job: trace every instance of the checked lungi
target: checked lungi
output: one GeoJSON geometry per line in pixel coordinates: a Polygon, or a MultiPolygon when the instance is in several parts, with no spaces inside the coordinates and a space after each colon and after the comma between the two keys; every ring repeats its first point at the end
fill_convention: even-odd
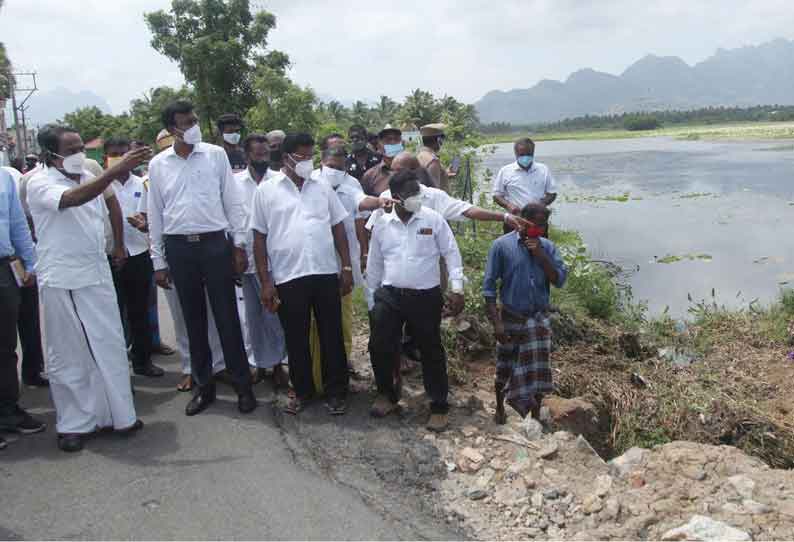
{"type": "Polygon", "coordinates": [[[551,339],[551,326],[548,314],[544,312],[538,312],[533,317],[517,319],[515,315],[509,315],[502,311],[503,326],[510,342],[497,345],[496,388],[504,391],[506,402],[522,416],[526,417],[536,403],[536,395],[550,392],[554,389],[550,361],[551,339]]]}

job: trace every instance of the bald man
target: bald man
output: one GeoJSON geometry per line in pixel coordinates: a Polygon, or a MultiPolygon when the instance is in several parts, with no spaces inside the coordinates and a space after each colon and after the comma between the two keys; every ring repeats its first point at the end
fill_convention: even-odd
{"type": "MultiPolygon", "coordinates": [[[[444,190],[428,186],[423,181],[419,191],[422,197],[422,205],[430,208],[441,214],[448,221],[461,221],[467,218],[473,220],[502,222],[515,230],[521,230],[530,223],[520,217],[506,213],[488,210],[448,195],[444,190]]],[[[418,158],[408,151],[399,153],[393,160],[391,166],[392,171],[397,172],[406,169],[420,170],[420,177],[427,177],[427,171],[421,167],[418,158]]],[[[366,227],[370,231],[375,222],[384,211],[378,208],[369,218],[366,227]]],[[[381,197],[391,199],[391,193],[389,189],[380,194],[381,197]]]]}

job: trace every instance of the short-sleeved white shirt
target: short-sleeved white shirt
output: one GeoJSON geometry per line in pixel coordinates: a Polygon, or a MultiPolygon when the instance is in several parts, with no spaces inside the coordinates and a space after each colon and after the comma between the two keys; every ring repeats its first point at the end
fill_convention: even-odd
{"type": "Polygon", "coordinates": [[[545,164],[534,162],[528,171],[519,166],[516,161],[501,168],[493,180],[492,195],[502,197],[512,204],[522,208],[529,203],[538,203],[548,193],[557,193],[557,185],[549,169],[545,164]]]}
{"type": "MultiPolygon", "coordinates": [[[[452,197],[443,190],[437,188],[420,185],[420,194],[422,198],[422,206],[433,210],[440,214],[445,220],[452,221],[461,221],[465,219],[464,213],[474,206],[471,203],[452,197]]],[[[365,227],[371,231],[374,224],[384,212],[381,208],[372,213],[365,227]]],[[[391,198],[391,190],[386,190],[379,196],[385,198],[391,198]]]]}
{"type": "Polygon", "coordinates": [[[140,177],[130,174],[126,182],[123,184],[116,180],[111,183],[114,189],[122,211],[124,230],[124,238],[125,246],[130,256],[135,256],[143,253],[149,250],[149,243],[147,234],[140,231],[128,222],[127,218],[139,213],[141,199],[145,198],[146,189],[142,180],[140,177]]]}
{"type": "Polygon", "coordinates": [[[53,166],[42,170],[28,182],[27,198],[38,238],[36,271],[38,283],[43,286],[70,290],[112,282],[112,278],[105,250],[104,220],[107,215],[107,207],[101,194],[83,205],[59,209],[61,197],[67,190],[90,181],[95,177],[85,170],[79,183],[66,177],[53,166]]]}
{"type": "Polygon", "coordinates": [[[271,274],[276,285],[309,275],[336,274],[339,270],[331,228],[342,221],[348,215],[330,185],[315,179],[306,179],[300,191],[290,178],[281,173],[266,181],[261,182],[256,191],[250,224],[251,228],[267,236],[267,248],[271,274]]]}
{"type": "MultiPolygon", "coordinates": [[[[246,226],[250,221],[250,217],[253,210],[253,204],[258,184],[251,175],[249,170],[246,169],[235,173],[235,181],[239,183],[242,196],[246,205],[246,226]]],[[[247,274],[251,274],[256,272],[253,249],[253,230],[247,227],[245,237],[245,248],[248,259],[248,266],[245,272],[247,274]]],[[[273,176],[278,174],[272,170],[268,169],[260,183],[265,181],[273,176]]]]}
{"type": "Polygon", "coordinates": [[[355,221],[366,217],[367,213],[357,210],[362,201],[367,197],[358,180],[348,174],[344,176],[342,181],[336,189],[329,183],[323,174],[323,168],[315,170],[312,174],[312,178],[325,182],[330,186],[345,209],[347,216],[343,221],[349,249],[354,285],[363,285],[364,281],[361,269],[360,246],[356,232],[355,221]]]}

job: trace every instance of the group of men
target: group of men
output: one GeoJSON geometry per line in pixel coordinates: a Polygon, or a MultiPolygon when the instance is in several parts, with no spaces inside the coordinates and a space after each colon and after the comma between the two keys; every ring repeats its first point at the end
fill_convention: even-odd
{"type": "Polygon", "coordinates": [[[509,233],[495,241],[489,254],[483,291],[498,344],[496,392],[498,423],[505,423],[504,400],[522,415],[537,414],[542,394],[550,390],[549,347],[549,284],[563,285],[567,271],[547,233],[549,208],[557,192],[549,169],[533,160],[534,144],[525,138],[515,144],[516,162],[503,168],[496,177],[492,194],[505,213],[474,206],[447,194],[454,170],[442,167],[438,156],[445,137],[441,123],[421,127],[422,146],[416,156],[405,150],[400,129],[386,125],[373,147],[363,126],[353,126],[346,136],[331,133],[320,142],[320,168],[315,167],[315,141],[309,133],[247,133],[241,117],[228,113],[215,121],[221,145],[206,144],[193,104],[178,100],[164,109],[154,157],[146,144],[119,137],[105,141],[105,167],[91,173],[80,134],[67,126],[49,125],[40,131],[41,164],[21,180],[21,191],[8,175],[0,171],[0,372],[0,429],[26,433],[44,430],[45,425],[18,406],[16,322],[20,320],[21,291],[37,287],[44,316],[49,384],[57,418],[58,446],[65,451],[81,450],[86,437],[99,431],[131,434],[144,427],[135,412],[128,357],[137,376],[155,378],[165,373],[153,364],[152,313],[153,283],[164,291],[171,312],[185,377],[178,389],[194,391],[185,412],[193,417],[215,402],[217,373],[223,373],[237,393],[239,412],[248,414],[258,406],[252,387],[263,376],[288,389],[285,413],[296,414],[321,394],[331,415],[345,414],[349,387],[353,288],[365,289],[370,319],[369,350],[377,391],[370,414],[382,418],[396,409],[400,399],[400,362],[402,337],[409,334],[418,351],[430,406],[429,429],[442,432],[448,425],[448,386],[446,356],[441,339],[442,313],[457,315],[464,307],[463,259],[448,222],[469,219],[502,222],[509,233]]]}

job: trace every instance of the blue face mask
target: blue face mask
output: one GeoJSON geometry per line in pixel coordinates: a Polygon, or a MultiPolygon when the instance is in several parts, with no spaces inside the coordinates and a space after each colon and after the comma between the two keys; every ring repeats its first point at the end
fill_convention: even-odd
{"type": "Polygon", "coordinates": [[[384,153],[386,157],[392,158],[404,150],[404,147],[402,143],[398,143],[394,144],[384,144],[384,153]]]}
{"type": "Polygon", "coordinates": [[[530,167],[533,162],[534,156],[532,155],[522,155],[517,158],[517,162],[522,168],[527,169],[530,167]]]}

